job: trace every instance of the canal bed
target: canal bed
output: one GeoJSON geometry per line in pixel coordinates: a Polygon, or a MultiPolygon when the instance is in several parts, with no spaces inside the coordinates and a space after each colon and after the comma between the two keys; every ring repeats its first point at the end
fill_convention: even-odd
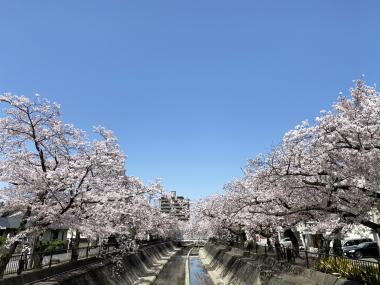
{"type": "MultiPolygon", "coordinates": [[[[186,272],[185,267],[187,254],[190,248],[184,248],[175,255],[169,261],[164,267],[153,284],[154,285],[184,285],[186,272]]],[[[189,263],[190,285],[214,285],[209,276],[201,261],[197,255],[191,255],[189,258],[189,263]]],[[[197,250],[193,251],[197,253],[197,250]]]]}

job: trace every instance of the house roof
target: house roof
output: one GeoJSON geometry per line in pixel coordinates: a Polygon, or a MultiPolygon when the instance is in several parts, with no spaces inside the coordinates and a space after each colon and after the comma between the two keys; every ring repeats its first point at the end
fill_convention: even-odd
{"type": "Polygon", "coordinates": [[[11,229],[15,229],[19,228],[21,221],[22,217],[21,213],[17,213],[6,217],[0,217],[0,229],[4,229],[6,228],[11,229]]]}
{"type": "MultiPolygon", "coordinates": [[[[3,217],[0,217],[0,229],[18,229],[20,225],[23,216],[23,212],[18,212],[11,215],[3,217]]],[[[55,230],[65,230],[69,228],[68,226],[57,223],[53,223],[47,227],[50,229],[55,230]]]]}

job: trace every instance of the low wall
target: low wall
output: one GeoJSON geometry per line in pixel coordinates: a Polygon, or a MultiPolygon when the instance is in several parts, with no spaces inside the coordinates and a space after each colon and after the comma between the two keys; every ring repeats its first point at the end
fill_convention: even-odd
{"type": "Polygon", "coordinates": [[[251,285],[344,285],[357,285],[358,283],[344,279],[339,279],[332,275],[319,272],[299,266],[293,265],[283,261],[277,261],[275,258],[267,256],[245,256],[243,251],[238,249],[212,243],[207,243],[204,248],[200,251],[200,257],[203,263],[216,284],[251,285]]]}
{"type": "MultiPolygon", "coordinates": [[[[12,278],[11,283],[0,283],[0,285],[11,285],[25,284],[26,282],[32,282],[29,284],[50,285],[56,285],[60,284],[71,285],[80,285],[84,284],[95,285],[115,285],[150,284],[156,277],[168,260],[175,254],[177,249],[173,243],[169,242],[154,245],[146,247],[133,254],[128,255],[119,261],[122,266],[114,267],[115,260],[97,261],[90,264],[86,264],[71,270],[59,273],[43,280],[37,281],[42,272],[30,272],[29,275],[35,275],[34,281],[27,280],[17,280],[12,278]]],[[[18,277],[22,279],[23,275],[18,277]]],[[[7,280],[2,281],[6,282],[7,280]]]]}

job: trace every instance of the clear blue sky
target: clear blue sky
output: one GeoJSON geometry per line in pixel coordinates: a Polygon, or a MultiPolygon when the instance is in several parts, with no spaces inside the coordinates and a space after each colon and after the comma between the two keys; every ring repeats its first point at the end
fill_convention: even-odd
{"type": "Polygon", "coordinates": [[[280,140],[282,134],[304,119],[317,117],[320,109],[329,107],[342,90],[346,95],[354,79],[365,73],[368,83],[379,82],[380,1],[319,0],[279,1],[226,1],[220,0],[98,1],[92,0],[38,1],[1,0],[0,5],[0,92],[7,91],[28,96],[38,93],[62,104],[64,120],[88,131],[93,125],[102,124],[116,133],[127,156],[127,174],[140,176],[148,182],[160,176],[168,189],[195,198],[221,190],[224,183],[242,175],[240,168],[244,166],[247,159],[266,151],[280,140]]]}

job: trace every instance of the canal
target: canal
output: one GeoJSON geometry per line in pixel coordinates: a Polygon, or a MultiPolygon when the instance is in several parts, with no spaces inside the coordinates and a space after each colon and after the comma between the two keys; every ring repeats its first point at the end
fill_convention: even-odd
{"type": "MultiPolygon", "coordinates": [[[[153,285],[182,285],[186,284],[185,282],[186,270],[186,260],[188,252],[192,248],[184,248],[171,258],[157,277],[153,285]]],[[[214,285],[202,263],[198,256],[198,249],[193,249],[189,258],[189,265],[190,285],[214,285]]]]}

